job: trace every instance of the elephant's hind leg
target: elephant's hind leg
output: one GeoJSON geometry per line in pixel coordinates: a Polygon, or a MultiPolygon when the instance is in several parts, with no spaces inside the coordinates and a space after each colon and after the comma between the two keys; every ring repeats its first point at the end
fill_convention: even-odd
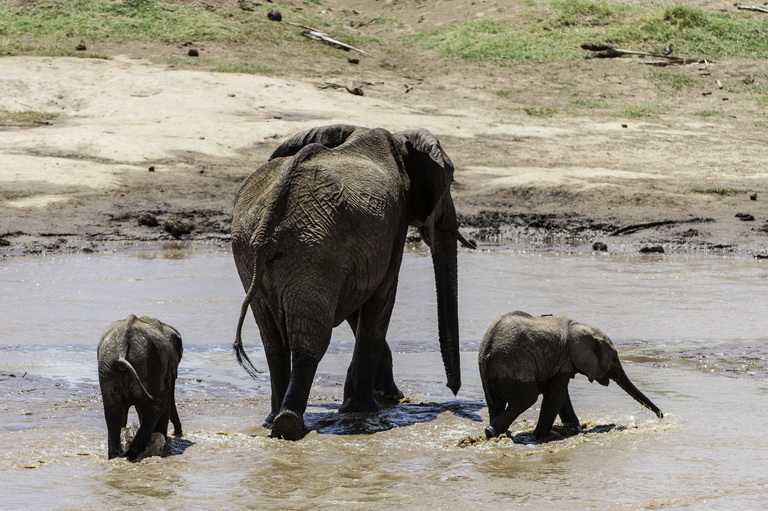
{"type": "Polygon", "coordinates": [[[290,440],[298,440],[304,436],[305,432],[303,416],[307,403],[312,383],[320,360],[311,356],[294,354],[292,362],[291,373],[287,391],[283,400],[281,411],[275,416],[272,426],[272,437],[290,440]]]}
{"type": "Polygon", "coordinates": [[[487,438],[497,437],[506,432],[509,427],[516,418],[535,403],[538,398],[538,391],[536,383],[517,383],[504,391],[509,400],[507,407],[493,419],[488,427],[486,427],[485,433],[487,438]]]}
{"type": "MultiPolygon", "coordinates": [[[[391,350],[385,340],[384,342],[376,371],[374,383],[374,396],[378,402],[385,405],[390,404],[397,404],[404,398],[404,394],[397,386],[394,380],[393,367],[393,362],[391,350]]],[[[356,334],[359,314],[359,311],[355,311],[347,320],[354,334],[356,334]]]]}
{"type": "MultiPolygon", "coordinates": [[[[551,380],[548,384],[543,395],[542,405],[538,422],[534,432],[534,437],[539,440],[543,440],[549,436],[556,417],[563,409],[566,399],[569,398],[567,386],[570,379],[569,375],[559,375],[551,380]]],[[[566,405],[566,416],[568,411],[566,405]]],[[[571,413],[573,411],[571,406],[571,413]]],[[[573,415],[575,418],[575,411],[573,415]]]]}

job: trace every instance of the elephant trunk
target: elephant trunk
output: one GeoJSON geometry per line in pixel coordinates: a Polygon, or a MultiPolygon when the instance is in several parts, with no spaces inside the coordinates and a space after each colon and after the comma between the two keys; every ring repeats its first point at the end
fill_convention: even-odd
{"type": "Polygon", "coordinates": [[[630,381],[623,368],[619,367],[616,371],[615,375],[612,379],[626,392],[638,402],[656,414],[658,418],[663,418],[663,412],[652,402],[630,381]]]}
{"type": "Polygon", "coordinates": [[[434,235],[430,243],[436,284],[438,317],[439,341],[447,378],[447,387],[457,394],[461,385],[458,313],[457,240],[455,233],[451,231],[444,231],[435,229],[430,234],[434,235]]]}

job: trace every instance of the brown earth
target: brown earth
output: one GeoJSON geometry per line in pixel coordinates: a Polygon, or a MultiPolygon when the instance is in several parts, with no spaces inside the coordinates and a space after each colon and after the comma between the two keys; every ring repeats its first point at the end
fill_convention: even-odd
{"type": "MultiPolygon", "coordinates": [[[[114,44],[107,41],[92,43],[87,50],[109,55],[111,60],[37,57],[0,57],[0,111],[42,111],[57,114],[54,119],[0,124],[0,250],[5,256],[45,252],[95,250],[178,239],[226,245],[233,198],[239,183],[262,163],[282,138],[313,126],[341,122],[399,130],[425,127],[437,135],[456,166],[455,200],[467,234],[475,238],[590,249],[593,242],[604,242],[610,251],[636,251],[645,246],[663,246],[666,251],[709,251],[756,255],[768,254],[768,171],[765,166],[768,119],[765,110],[768,62],[728,59],[673,68],[691,77],[696,85],[678,91],[658,80],[658,70],[637,58],[588,59],[562,64],[531,64],[508,68],[444,59],[419,48],[397,44],[397,37],[414,30],[482,16],[514,15],[516,3],[489,0],[326,0],[323,5],[280,2],[316,12],[374,40],[364,48],[371,56],[331,48],[320,42],[304,43],[254,52],[254,47],[195,42],[114,44]],[[186,53],[197,48],[201,59],[256,63],[275,70],[266,76],[202,71],[186,53]],[[652,105],[650,116],[626,113],[632,105],[652,105]],[[624,235],[610,235],[624,227],[658,222],[624,235]],[[179,228],[163,228],[172,215],[192,229],[179,228]],[[730,190],[730,196],[701,192],[714,189],[730,190]]],[[[690,2],[712,8],[733,9],[728,1],[690,2]]],[[[236,0],[203,2],[213,9],[236,0]]]]}

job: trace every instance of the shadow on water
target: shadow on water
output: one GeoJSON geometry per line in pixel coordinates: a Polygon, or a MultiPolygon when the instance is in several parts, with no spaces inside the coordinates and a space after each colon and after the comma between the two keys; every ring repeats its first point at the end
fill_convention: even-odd
{"type": "Polygon", "coordinates": [[[442,413],[449,412],[458,417],[476,422],[482,422],[482,418],[476,412],[485,407],[485,403],[461,400],[439,403],[430,402],[414,403],[404,403],[373,413],[338,413],[339,404],[318,405],[335,411],[329,412],[305,412],[305,423],[308,429],[317,430],[319,434],[354,435],[371,434],[433,421],[442,413]]]}
{"type": "Polygon", "coordinates": [[[542,440],[537,440],[533,435],[533,431],[523,432],[510,436],[508,431],[507,436],[511,438],[514,443],[519,444],[530,444],[528,445],[543,444],[563,440],[578,435],[599,434],[608,433],[614,430],[619,431],[626,429],[626,427],[617,427],[616,424],[607,424],[603,425],[596,425],[586,430],[583,424],[580,430],[559,425],[554,425],[550,431],[550,436],[542,440]]]}

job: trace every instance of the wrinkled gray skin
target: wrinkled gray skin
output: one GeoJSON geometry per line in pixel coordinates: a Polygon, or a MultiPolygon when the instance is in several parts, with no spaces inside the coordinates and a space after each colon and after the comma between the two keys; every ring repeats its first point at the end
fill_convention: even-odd
{"type": "Polygon", "coordinates": [[[533,317],[527,313],[516,311],[498,318],[484,335],[479,352],[479,368],[491,422],[485,431],[488,439],[503,434],[517,417],[536,402],[540,393],[544,395],[534,437],[539,440],[547,438],[558,414],[564,426],[579,430],[579,421],[573,409],[568,392],[568,383],[578,372],[606,387],[611,379],[637,401],[661,418],[663,414],[648,398],[633,385],[623,370],[617,352],[610,339],[600,330],[571,320],[562,316],[549,316],[533,317]]]}
{"type": "Polygon", "coordinates": [[[130,315],[127,319],[113,323],[104,334],[98,347],[99,380],[108,432],[108,459],[124,456],[133,461],[144,451],[153,432],[161,432],[167,441],[168,420],[173,422],[175,436],[182,435],[182,429],[175,403],[175,384],[179,363],[183,353],[182,340],[177,330],[153,318],[130,315]],[[122,452],[120,439],[121,429],[126,426],[130,406],[135,406],[140,422],[139,429],[125,453],[122,452]]]}
{"type": "Polygon", "coordinates": [[[316,369],[329,344],[333,328],[346,320],[357,339],[352,360],[348,370],[340,412],[367,412],[380,410],[380,402],[396,402],[404,396],[393,380],[391,352],[386,340],[408,225],[416,226],[431,249],[437,289],[439,339],[449,387],[455,394],[460,388],[457,294],[457,240],[470,247],[460,234],[450,190],[454,167],[435,136],[424,129],[397,133],[348,125],[330,125],[302,132],[286,140],[274,151],[269,161],[247,178],[237,193],[232,222],[232,247],[237,268],[246,293],[233,348],[242,367],[254,377],[256,372],[244,351],[241,338],[242,322],[250,306],[260,331],[271,377],[271,412],[264,423],[272,428],[272,437],[296,440],[304,435],[303,415],[316,369]]]}

